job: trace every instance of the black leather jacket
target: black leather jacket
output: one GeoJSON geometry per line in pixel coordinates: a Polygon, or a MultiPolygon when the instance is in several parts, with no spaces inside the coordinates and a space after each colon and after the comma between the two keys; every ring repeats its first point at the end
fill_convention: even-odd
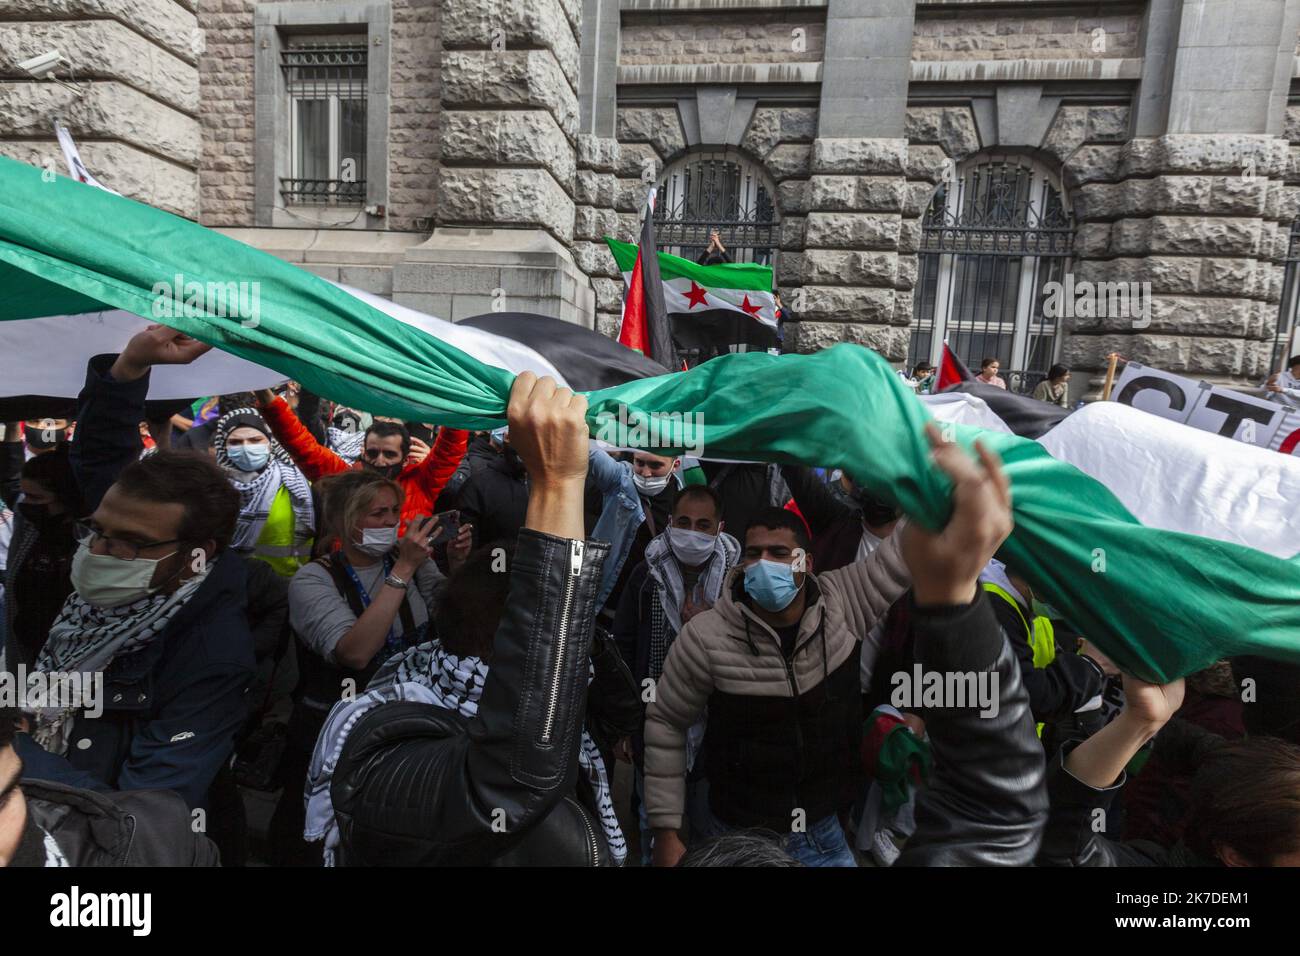
{"type": "Polygon", "coordinates": [[[475,718],[469,719],[432,705],[398,701],[374,708],[351,731],[333,777],[331,793],[340,830],[339,863],[346,865],[606,865],[611,861],[602,830],[579,781],[578,758],[585,712],[596,595],[608,546],[559,538],[523,529],[515,552],[509,596],[496,636],[493,659],[475,718]]]}
{"type": "Polygon", "coordinates": [[[936,768],[929,787],[918,796],[915,812],[917,827],[896,865],[952,866],[1031,865],[1039,848],[1048,814],[1044,753],[1036,735],[1020,667],[997,622],[987,595],[982,592],[971,606],[911,610],[916,659],[926,672],[990,672],[998,677],[997,713],[983,718],[977,707],[943,709],[927,708],[923,712],[936,768]]]}
{"type": "Polygon", "coordinates": [[[44,851],[35,844],[40,832],[29,828],[34,823],[50,834],[72,867],[157,866],[219,866],[218,848],[204,835],[194,832],[191,813],[181,797],[170,790],[107,792],[94,792],[47,781],[23,779],[21,787],[27,806],[29,830],[23,842],[31,841],[34,859],[44,861],[44,851]]]}

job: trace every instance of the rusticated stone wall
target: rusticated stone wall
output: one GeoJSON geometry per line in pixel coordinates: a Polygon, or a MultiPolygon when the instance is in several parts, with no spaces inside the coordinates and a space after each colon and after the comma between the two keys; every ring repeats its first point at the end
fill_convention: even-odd
{"type": "Polygon", "coordinates": [[[191,2],[174,0],[26,0],[0,12],[0,76],[21,77],[17,63],[56,48],[74,67],[60,66],[54,75],[70,85],[24,78],[0,80],[0,154],[68,174],[52,127],[57,116],[77,140],[85,164],[102,183],[128,196],[190,218],[198,216],[198,169],[202,154],[199,64],[204,40],[191,2]]]}

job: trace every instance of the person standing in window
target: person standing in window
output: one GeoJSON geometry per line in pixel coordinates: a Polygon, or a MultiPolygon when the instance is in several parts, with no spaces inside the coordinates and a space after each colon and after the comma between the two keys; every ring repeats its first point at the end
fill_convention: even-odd
{"type": "Polygon", "coordinates": [[[1068,408],[1068,384],[1071,373],[1067,367],[1058,363],[1051,367],[1047,377],[1037,385],[1033,393],[1033,398],[1059,406],[1063,408],[1068,408]]]}
{"type": "Polygon", "coordinates": [[[723,245],[718,230],[715,228],[710,230],[709,244],[704,252],[697,261],[703,265],[713,265],[733,262],[732,258],[723,245]]]}
{"type": "Polygon", "coordinates": [[[981,364],[981,371],[977,378],[978,381],[998,387],[1005,390],[1007,387],[1006,383],[998,374],[1000,363],[997,358],[985,358],[981,364]]]}

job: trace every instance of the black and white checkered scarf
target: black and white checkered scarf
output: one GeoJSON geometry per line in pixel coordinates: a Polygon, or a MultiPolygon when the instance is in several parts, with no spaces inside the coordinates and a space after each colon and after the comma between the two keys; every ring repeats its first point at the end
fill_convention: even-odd
{"type": "MultiPolygon", "coordinates": [[[[351,701],[339,701],[329,714],[313,753],[305,787],[306,815],[305,840],[324,841],[324,864],[334,866],[339,834],[330,792],[332,777],[349,734],[363,715],[378,705],[400,700],[430,703],[472,719],[476,712],[490,666],[479,657],[457,657],[445,651],[438,641],[423,643],[389,659],[380,667],[361,696],[351,701]]],[[[599,751],[589,733],[583,729],[578,767],[590,786],[598,808],[601,826],[614,861],[621,866],[626,858],[627,846],[614,809],[607,771],[599,751]]]]}
{"type": "Polygon", "coordinates": [[[68,675],[77,671],[87,678],[79,683],[64,680],[59,686],[71,696],[60,700],[60,706],[37,708],[33,738],[45,750],[58,755],[66,754],[75,716],[93,701],[84,699],[93,675],[105,671],[114,660],[144,647],[158,637],[203,584],[216,562],[208,562],[193,576],[187,579],[173,593],[154,593],[128,604],[112,608],[98,608],[86,603],[76,591],[68,598],[54,623],[34,665],[33,671],[68,675]]]}

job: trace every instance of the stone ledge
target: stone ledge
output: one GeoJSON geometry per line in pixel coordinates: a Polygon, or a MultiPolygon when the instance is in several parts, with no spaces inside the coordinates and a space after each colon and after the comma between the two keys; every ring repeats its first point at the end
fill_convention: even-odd
{"type": "Polygon", "coordinates": [[[367,230],[295,229],[233,227],[218,227],[215,231],[291,262],[362,266],[391,265],[402,261],[407,252],[427,239],[426,234],[367,230]]]}
{"type": "Polygon", "coordinates": [[[700,12],[727,12],[766,9],[823,8],[829,6],[829,0],[619,0],[618,7],[620,11],[693,13],[700,12]]]}
{"type": "Polygon", "coordinates": [[[1142,57],[1128,58],[1090,58],[1075,60],[1055,59],[959,60],[912,60],[909,79],[913,83],[960,83],[997,81],[1016,82],[1052,82],[1066,80],[1140,80],[1142,71],[1142,57]]]}
{"type": "Polygon", "coordinates": [[[713,84],[735,85],[759,83],[786,84],[821,83],[823,65],[819,62],[798,62],[781,64],[665,64],[623,65],[618,68],[617,81],[618,85],[690,85],[713,84]]]}

